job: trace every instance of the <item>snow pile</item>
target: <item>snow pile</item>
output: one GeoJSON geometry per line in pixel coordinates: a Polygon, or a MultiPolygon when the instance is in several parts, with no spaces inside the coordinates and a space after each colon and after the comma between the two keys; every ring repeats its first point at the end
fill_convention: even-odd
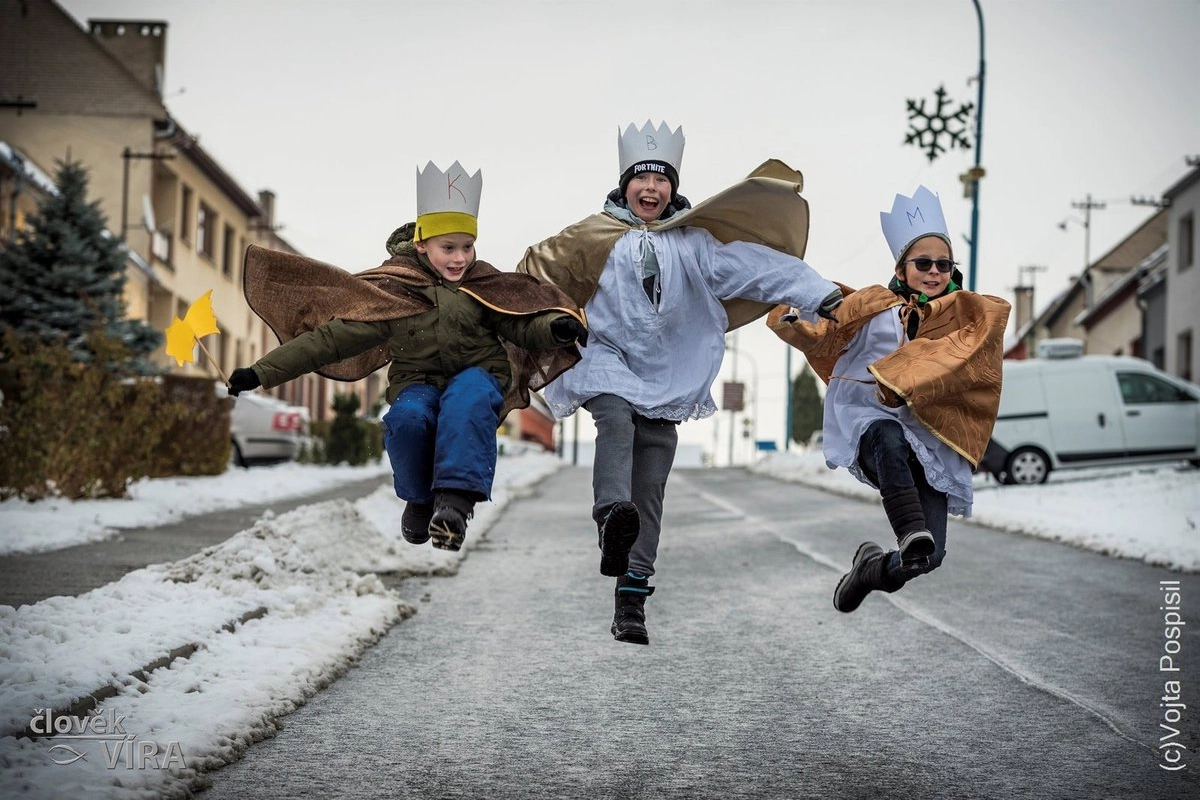
{"type": "Polygon", "coordinates": [[[355,503],[334,500],[264,517],[252,527],[187,559],[134,571],[121,580],[77,597],[56,597],[18,609],[0,605],[0,764],[8,797],[86,797],[127,798],[184,797],[204,784],[203,773],[237,759],[247,746],[275,732],[278,720],[332,682],[396,622],[415,612],[373,572],[452,574],[514,492],[523,491],[562,463],[550,456],[534,455],[501,460],[492,504],[480,504],[462,552],[453,553],[409,545],[397,537],[403,504],[386,487],[355,503]],[[22,734],[56,727],[69,733],[51,738],[28,738],[22,734]],[[97,692],[100,714],[89,718],[84,701],[97,692]]]}
{"type": "MultiPolygon", "coordinates": [[[[1031,486],[1001,486],[988,475],[975,476],[975,502],[970,522],[1006,531],[1053,540],[1106,554],[1191,572],[1200,570],[1200,471],[1183,462],[1137,466],[1052,472],[1046,484],[1031,486]]],[[[829,470],[820,451],[771,454],[750,468],[754,471],[848,496],[878,501],[878,492],[856,480],[844,470],[829,470]]]]}
{"type": "Polygon", "coordinates": [[[178,477],[140,480],[129,486],[129,498],[72,501],[58,498],[29,503],[16,497],[0,502],[0,520],[4,524],[0,539],[0,555],[44,551],[110,538],[117,533],[114,529],[168,525],[191,516],[307,495],[349,482],[391,475],[390,463],[386,459],[360,468],[341,465],[306,465],[292,462],[246,470],[234,467],[217,476],[178,477]]]}

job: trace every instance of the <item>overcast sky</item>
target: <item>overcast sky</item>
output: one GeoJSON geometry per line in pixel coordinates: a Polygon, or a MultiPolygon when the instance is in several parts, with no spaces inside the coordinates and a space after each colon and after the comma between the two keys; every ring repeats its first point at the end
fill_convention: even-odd
{"type": "MultiPolygon", "coordinates": [[[[687,140],[679,189],[695,203],[734,183],[769,156],[803,171],[812,216],[807,261],[826,276],[856,287],[886,280],[891,262],[877,214],[921,183],[940,193],[959,261],[968,262],[971,205],[957,177],[974,163],[973,150],[953,150],[931,164],[920,149],[902,144],[909,125],[905,100],[927,100],[943,84],[953,107],[976,100],[981,42],[972,0],[815,0],[637,3],[620,0],[373,2],[366,0],[59,0],[76,17],[167,21],[166,105],[248,192],[272,189],[282,234],[305,254],[356,271],[379,264],[389,232],[415,215],[414,170],[429,159],[444,167],[455,159],[484,173],[478,253],[501,269],[511,269],[527,246],[600,209],[605,193],[617,183],[617,128],[651,119],[683,126],[687,140]]],[[[1036,305],[1043,306],[1084,265],[1083,211],[1072,207],[1090,195],[1108,205],[1092,214],[1090,253],[1094,261],[1151,215],[1154,209],[1130,203],[1131,196],[1156,198],[1186,173],[1185,156],[1199,156],[1200,0],[982,0],[986,51],[977,290],[1010,298],[1021,266],[1038,264],[1036,305]]],[[[761,385],[759,437],[782,441],[785,350],[760,323],[739,333],[739,378],[751,379],[754,360],[761,385]]],[[[690,423],[683,439],[712,444],[711,423],[690,423]]]]}

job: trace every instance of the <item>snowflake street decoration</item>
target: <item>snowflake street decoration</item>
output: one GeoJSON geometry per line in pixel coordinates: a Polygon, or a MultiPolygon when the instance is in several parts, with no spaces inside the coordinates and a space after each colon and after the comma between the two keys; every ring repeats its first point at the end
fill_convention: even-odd
{"type": "Polygon", "coordinates": [[[908,116],[910,123],[910,129],[904,141],[905,144],[913,144],[924,150],[931,163],[949,148],[970,149],[971,143],[967,136],[967,118],[973,108],[973,103],[960,104],[952,113],[949,107],[951,104],[942,85],[935,91],[936,101],[935,108],[931,111],[926,111],[924,98],[918,103],[911,99],[907,100],[908,116]],[[942,140],[944,136],[949,138],[948,145],[943,145],[942,140]]]}

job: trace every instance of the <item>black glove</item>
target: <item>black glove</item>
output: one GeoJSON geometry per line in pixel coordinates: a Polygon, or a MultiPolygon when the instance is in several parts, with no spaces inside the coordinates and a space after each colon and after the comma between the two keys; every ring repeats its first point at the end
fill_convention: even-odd
{"type": "Polygon", "coordinates": [[[835,322],[839,322],[833,312],[840,306],[843,301],[843,296],[840,290],[836,290],[825,297],[817,311],[818,316],[835,322]]]}
{"type": "Polygon", "coordinates": [[[237,368],[231,373],[228,385],[229,389],[229,394],[236,397],[243,391],[248,391],[261,387],[261,382],[255,371],[250,368],[237,368]]]}
{"type": "Polygon", "coordinates": [[[577,342],[582,347],[586,347],[589,333],[586,327],[572,316],[563,316],[553,320],[550,324],[551,333],[560,341],[567,342],[577,342]]]}

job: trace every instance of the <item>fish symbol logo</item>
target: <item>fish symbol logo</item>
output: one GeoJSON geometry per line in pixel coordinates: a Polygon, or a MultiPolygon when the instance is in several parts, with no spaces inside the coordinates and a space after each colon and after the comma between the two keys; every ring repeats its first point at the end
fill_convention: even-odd
{"type": "Polygon", "coordinates": [[[48,749],[52,753],[59,750],[66,752],[60,756],[65,759],[64,761],[51,755],[51,761],[58,765],[68,765],[82,759],[86,759],[86,754],[75,750],[71,746],[64,744],[56,744],[48,749]],[[69,754],[74,757],[68,757],[64,754],[69,754]]]}

